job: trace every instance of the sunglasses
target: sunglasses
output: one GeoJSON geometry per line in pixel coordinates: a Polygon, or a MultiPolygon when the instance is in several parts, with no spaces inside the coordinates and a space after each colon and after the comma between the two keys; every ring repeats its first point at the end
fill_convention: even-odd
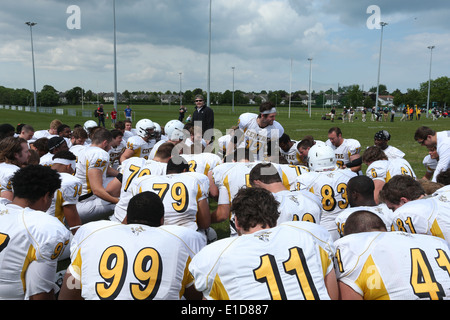
{"type": "Polygon", "coordinates": [[[195,102],[203,102],[203,100],[195,100],[195,102]]]}

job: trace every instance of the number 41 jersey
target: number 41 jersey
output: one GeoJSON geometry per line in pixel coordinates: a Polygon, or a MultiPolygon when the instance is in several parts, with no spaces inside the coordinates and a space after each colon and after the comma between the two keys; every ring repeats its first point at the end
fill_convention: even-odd
{"type": "Polygon", "coordinates": [[[402,300],[425,299],[448,299],[450,295],[450,279],[449,275],[450,267],[450,248],[444,240],[430,235],[414,234],[392,231],[394,232],[366,232],[347,235],[335,242],[336,252],[336,271],[338,280],[349,286],[366,300],[402,300]]]}

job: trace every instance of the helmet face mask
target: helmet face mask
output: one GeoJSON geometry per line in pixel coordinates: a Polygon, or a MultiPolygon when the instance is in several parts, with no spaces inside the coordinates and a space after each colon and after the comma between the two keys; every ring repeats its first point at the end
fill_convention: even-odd
{"type": "Polygon", "coordinates": [[[156,136],[155,127],[154,123],[150,120],[148,119],[143,119],[139,121],[138,121],[136,125],[136,128],[139,136],[143,138],[153,138],[156,136]]]}
{"type": "Polygon", "coordinates": [[[316,144],[309,149],[308,156],[308,161],[309,169],[313,171],[331,171],[336,169],[336,159],[335,154],[332,148],[328,146],[324,145],[318,145],[316,144]]]}

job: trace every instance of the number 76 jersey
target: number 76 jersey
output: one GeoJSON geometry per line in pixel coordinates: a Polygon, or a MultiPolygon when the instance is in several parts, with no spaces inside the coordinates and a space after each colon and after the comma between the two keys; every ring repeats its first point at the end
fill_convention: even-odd
{"type": "Polygon", "coordinates": [[[366,300],[383,300],[448,299],[450,295],[450,249],[448,243],[441,239],[430,235],[414,234],[392,231],[394,232],[366,232],[347,235],[335,242],[336,252],[336,272],[338,280],[349,286],[366,300]]]}

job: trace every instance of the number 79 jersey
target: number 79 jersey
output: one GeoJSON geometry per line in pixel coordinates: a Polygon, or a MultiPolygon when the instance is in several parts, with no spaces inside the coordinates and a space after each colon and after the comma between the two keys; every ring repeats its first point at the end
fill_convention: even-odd
{"type": "Polygon", "coordinates": [[[165,209],[164,218],[164,225],[181,225],[196,230],[198,229],[197,222],[198,202],[208,197],[209,189],[209,180],[207,176],[201,173],[193,172],[185,172],[178,174],[171,174],[156,176],[144,176],[137,179],[132,191],[134,195],[146,191],[157,193],[162,200],[165,209]]]}
{"type": "Polygon", "coordinates": [[[402,300],[425,299],[448,299],[450,294],[450,249],[447,243],[442,239],[427,235],[402,233],[404,232],[368,232],[352,234],[346,236],[334,242],[336,249],[336,272],[338,280],[349,286],[366,300],[402,300]]]}
{"type": "Polygon", "coordinates": [[[222,239],[212,243],[203,248],[193,259],[188,269],[194,277],[196,290],[203,292],[205,298],[211,300],[281,300],[288,299],[307,300],[330,299],[324,280],[325,276],[334,271],[333,267],[334,245],[328,232],[322,227],[314,223],[297,221],[284,223],[276,227],[255,232],[255,233],[222,239]]]}

